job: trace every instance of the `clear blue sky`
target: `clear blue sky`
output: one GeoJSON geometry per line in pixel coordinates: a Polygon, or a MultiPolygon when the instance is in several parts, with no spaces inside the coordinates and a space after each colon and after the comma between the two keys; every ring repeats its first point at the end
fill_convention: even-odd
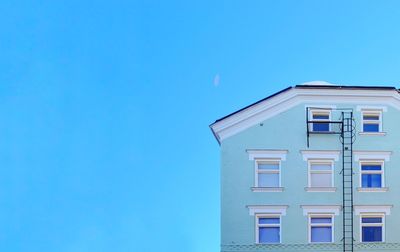
{"type": "Polygon", "coordinates": [[[132,251],[213,252],[219,250],[219,148],[208,126],[214,120],[290,85],[313,80],[356,85],[398,85],[400,78],[400,2],[394,1],[259,1],[50,1],[2,1],[0,7],[0,250],[10,252],[18,251],[41,252],[132,251]]]}

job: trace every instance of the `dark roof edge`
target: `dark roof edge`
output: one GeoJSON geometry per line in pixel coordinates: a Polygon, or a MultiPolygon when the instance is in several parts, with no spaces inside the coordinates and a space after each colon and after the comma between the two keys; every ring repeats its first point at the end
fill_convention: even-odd
{"type": "Polygon", "coordinates": [[[295,88],[300,88],[319,89],[363,89],[382,90],[399,90],[395,87],[391,86],[353,86],[335,85],[296,85],[295,88]]]}
{"type": "Polygon", "coordinates": [[[232,113],[228,114],[228,115],[216,120],[215,122],[210,125],[211,126],[216,123],[225,119],[235,114],[247,109],[248,108],[253,106],[266,100],[278,95],[287,91],[293,88],[294,87],[290,87],[292,86],[288,87],[267,97],[253,103],[247,106],[232,113]]]}

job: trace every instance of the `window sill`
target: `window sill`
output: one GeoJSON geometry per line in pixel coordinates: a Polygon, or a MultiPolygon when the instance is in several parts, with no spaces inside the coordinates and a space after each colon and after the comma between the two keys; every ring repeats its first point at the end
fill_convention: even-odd
{"type": "Polygon", "coordinates": [[[305,191],[310,192],[336,192],[337,188],[335,187],[304,187],[305,191]]]}
{"type": "Polygon", "coordinates": [[[282,192],[284,191],[284,187],[251,187],[251,190],[254,192],[282,192]]]}
{"type": "Polygon", "coordinates": [[[314,131],[310,130],[310,133],[313,134],[336,134],[336,132],[332,131],[314,131]]]}
{"type": "Polygon", "coordinates": [[[386,134],[386,132],[359,132],[359,135],[365,135],[380,136],[385,136],[386,134]]]}
{"type": "Polygon", "coordinates": [[[360,192],[386,192],[390,189],[388,187],[376,188],[367,188],[357,187],[357,191],[360,192]]]}

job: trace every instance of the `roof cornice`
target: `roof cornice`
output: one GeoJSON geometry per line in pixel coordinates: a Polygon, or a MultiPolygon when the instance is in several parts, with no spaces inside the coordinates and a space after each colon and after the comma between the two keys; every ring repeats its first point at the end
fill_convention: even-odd
{"type": "Polygon", "coordinates": [[[319,86],[306,86],[299,85],[292,88],[287,88],[273,95],[261,100],[218,120],[209,126],[219,143],[223,140],[244,130],[302,103],[314,102],[325,103],[341,103],[371,105],[382,104],[388,105],[400,110],[400,94],[396,88],[388,87],[365,87],[345,86],[319,86]]]}

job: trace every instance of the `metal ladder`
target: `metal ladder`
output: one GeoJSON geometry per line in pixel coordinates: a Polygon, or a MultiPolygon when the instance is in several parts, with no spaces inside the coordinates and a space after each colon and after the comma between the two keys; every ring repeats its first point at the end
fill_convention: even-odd
{"type": "Polygon", "coordinates": [[[341,173],[343,177],[343,218],[343,236],[342,240],[343,244],[343,252],[354,252],[354,233],[353,226],[354,222],[353,217],[353,144],[355,140],[355,125],[352,111],[342,111],[341,118],[342,121],[340,138],[342,145],[342,168],[341,173]]]}

